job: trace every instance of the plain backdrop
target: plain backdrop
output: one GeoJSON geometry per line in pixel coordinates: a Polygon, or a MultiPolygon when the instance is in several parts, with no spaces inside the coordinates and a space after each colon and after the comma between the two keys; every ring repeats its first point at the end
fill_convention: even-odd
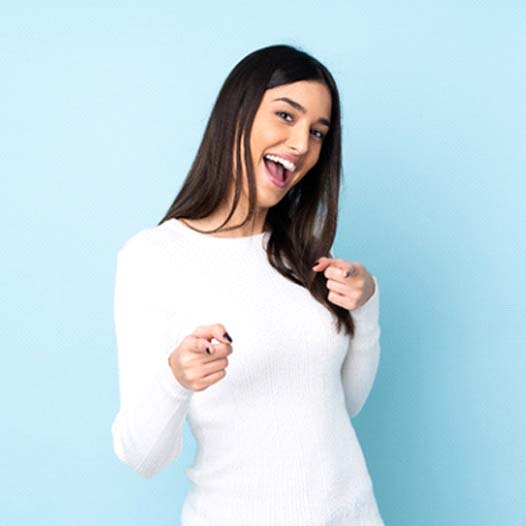
{"type": "Polygon", "coordinates": [[[177,525],[188,485],[183,469],[191,464],[196,445],[186,422],[182,456],[150,481],[142,479],[113,455],[110,426],[118,410],[117,360],[112,313],[115,259],[118,248],[138,230],[158,223],[175,196],[193,160],[218,91],[233,66],[252,50],[278,43],[296,45],[321,60],[335,76],[342,97],[344,174],[336,249],[337,258],[362,262],[378,279],[381,292],[381,362],[369,402],[353,421],[368,464],[379,505],[387,526],[525,526],[526,518],[525,388],[526,344],[525,314],[526,6],[520,1],[326,2],[194,2],[2,2],[0,9],[0,223],[2,228],[1,283],[1,453],[0,522],[7,525],[100,526],[177,525]]]}

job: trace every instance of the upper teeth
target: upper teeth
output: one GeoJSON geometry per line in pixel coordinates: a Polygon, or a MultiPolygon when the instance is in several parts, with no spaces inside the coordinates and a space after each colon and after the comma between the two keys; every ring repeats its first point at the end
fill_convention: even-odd
{"type": "Polygon", "coordinates": [[[279,163],[283,165],[285,169],[291,172],[293,172],[296,168],[295,164],[287,160],[272,154],[268,154],[264,157],[278,163],[279,163]]]}

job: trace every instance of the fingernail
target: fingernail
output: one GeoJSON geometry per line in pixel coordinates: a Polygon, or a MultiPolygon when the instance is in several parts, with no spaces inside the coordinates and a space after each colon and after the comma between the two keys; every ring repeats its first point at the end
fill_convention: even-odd
{"type": "Polygon", "coordinates": [[[209,354],[211,354],[211,352],[209,348],[207,346],[206,348],[206,352],[209,354]]]}
{"type": "Polygon", "coordinates": [[[229,342],[231,342],[232,344],[233,340],[232,339],[226,331],[223,335],[223,337],[229,340],[229,342]]]}

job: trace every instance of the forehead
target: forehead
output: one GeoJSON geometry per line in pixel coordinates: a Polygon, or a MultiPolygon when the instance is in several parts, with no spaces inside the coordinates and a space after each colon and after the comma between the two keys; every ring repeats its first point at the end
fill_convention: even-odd
{"type": "Polygon", "coordinates": [[[304,106],[308,113],[321,117],[330,117],[331,109],[331,96],[329,88],[320,81],[308,80],[310,81],[300,81],[280,86],[266,90],[262,100],[262,104],[288,104],[284,102],[274,102],[274,99],[286,97],[295,101],[304,106]]]}

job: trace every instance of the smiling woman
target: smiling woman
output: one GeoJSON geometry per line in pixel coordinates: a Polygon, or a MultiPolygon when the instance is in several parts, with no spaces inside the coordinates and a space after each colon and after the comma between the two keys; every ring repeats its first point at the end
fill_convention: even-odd
{"type": "Polygon", "coordinates": [[[353,318],[348,310],[328,300],[324,277],[312,272],[311,266],[318,257],[329,253],[335,238],[341,181],[341,144],[340,99],[336,84],[329,70],[315,58],[290,46],[276,45],[253,52],[239,62],[225,80],[213,108],[195,159],[178,194],[159,224],[172,219],[182,220],[191,229],[221,237],[240,236],[269,231],[270,237],[267,247],[268,258],[273,267],[286,278],[308,289],[313,297],[331,311],[338,326],[352,336],[354,332],[353,318]],[[274,166],[264,160],[267,154],[274,154],[274,166]],[[295,166],[277,167],[280,158],[283,166],[287,160],[295,166]]]}
{"type": "Polygon", "coordinates": [[[379,285],[362,264],[333,258],[331,252],[336,228],[341,172],[340,101],[334,78],[317,59],[291,46],[277,45],[254,51],[237,64],[221,88],[194,161],[180,190],[161,222],[130,237],[118,252],[114,310],[119,360],[120,409],[112,425],[114,451],[118,458],[148,479],[177,459],[182,449],[183,423],[187,417],[198,447],[195,462],[185,471],[193,484],[182,509],[182,526],[304,526],[308,524],[379,526],[383,525],[364,456],[350,419],[359,413],[371,391],[379,361],[379,285]]]}
{"type": "MultiPolygon", "coordinates": [[[[300,81],[267,90],[261,101],[252,126],[250,146],[253,162],[256,169],[256,178],[260,177],[258,187],[258,196],[257,207],[265,209],[274,206],[282,196],[275,192],[269,200],[264,200],[264,185],[262,179],[273,181],[272,190],[276,186],[286,191],[298,184],[317,162],[322,148],[324,134],[320,129],[326,129],[328,125],[322,125],[320,121],[328,122],[328,118],[316,118],[318,114],[330,115],[331,107],[331,95],[329,89],[323,83],[316,81],[300,81]],[[290,97],[302,100],[303,106],[290,97]],[[275,98],[281,94],[288,94],[289,96],[275,98]],[[269,171],[263,169],[262,160],[265,168],[269,171]],[[264,173],[265,177],[260,176],[264,173]]],[[[259,210],[260,216],[268,210],[259,210]]]]}

